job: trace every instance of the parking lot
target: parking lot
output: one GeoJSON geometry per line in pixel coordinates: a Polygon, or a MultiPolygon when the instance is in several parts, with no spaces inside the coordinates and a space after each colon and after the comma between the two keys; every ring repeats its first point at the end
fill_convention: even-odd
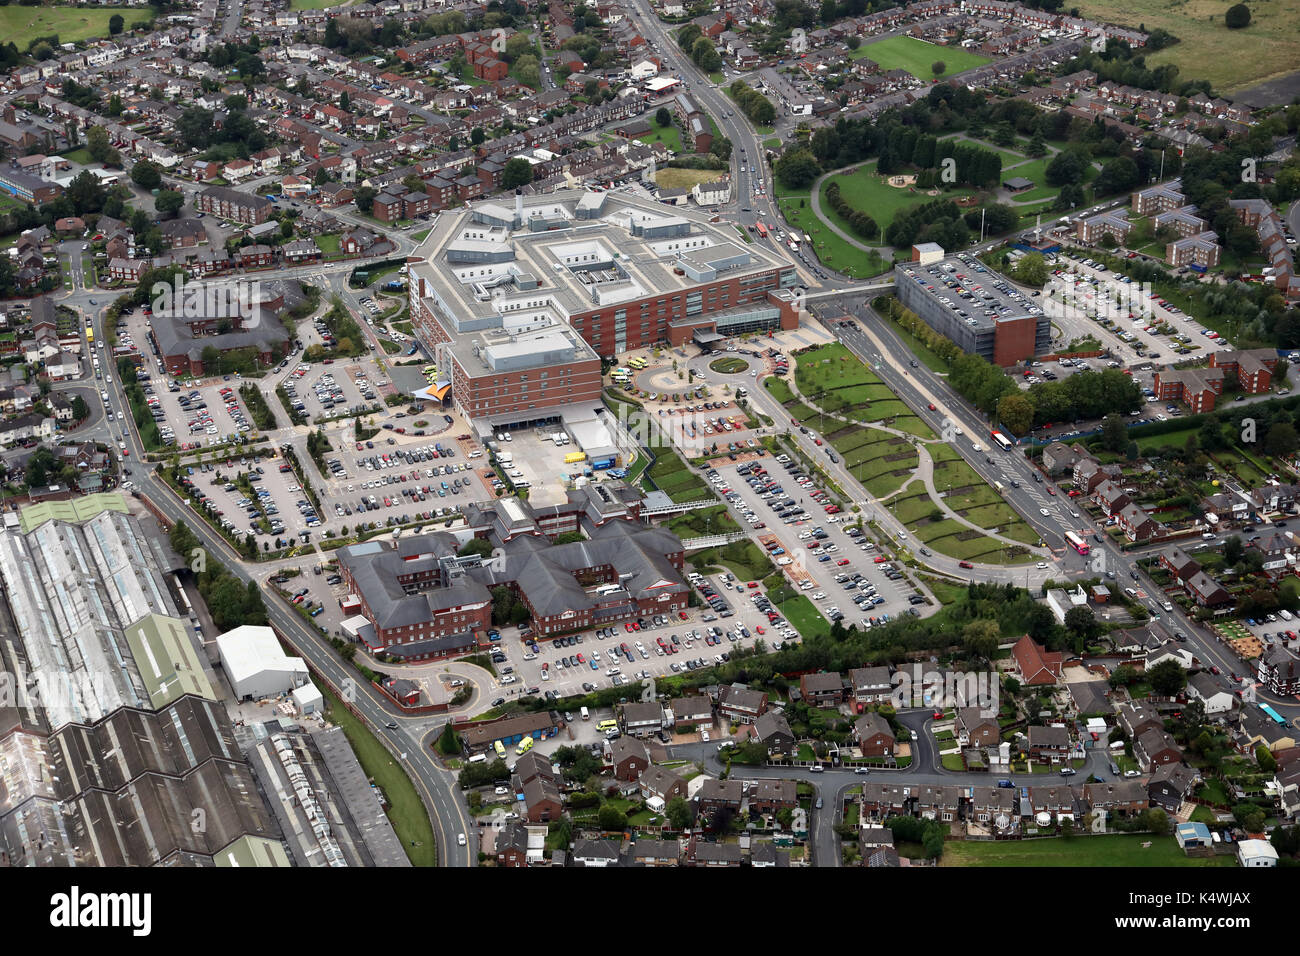
{"type": "Polygon", "coordinates": [[[1044,309],[1064,331],[1067,340],[1092,336],[1113,352],[1115,359],[1125,366],[1141,365],[1150,362],[1169,364],[1191,357],[1201,359],[1213,352],[1233,348],[1225,340],[1152,292],[1111,271],[1103,264],[1095,264],[1080,253],[1064,252],[1048,259],[1054,270],[1044,302],[1044,309]]]}
{"type": "Polygon", "coordinates": [[[182,467],[182,483],[208,507],[213,521],[240,538],[249,534],[275,548],[280,547],[283,539],[302,536],[304,532],[320,527],[321,523],[286,459],[277,454],[272,457],[231,456],[223,460],[182,467]]]}
{"type": "Polygon", "coordinates": [[[388,381],[369,359],[362,362],[333,362],[329,364],[291,363],[288,371],[280,380],[293,405],[295,411],[311,420],[331,418],[346,414],[355,415],[368,411],[382,409],[385,396],[392,391],[388,381]]]}
{"type": "Polygon", "coordinates": [[[691,582],[708,601],[710,595],[725,602],[717,607],[692,608],[672,615],[657,615],[572,635],[533,642],[530,634],[512,628],[502,629],[493,654],[501,697],[522,695],[535,688],[538,693],[562,697],[688,671],[726,661],[735,647],[748,647],[761,637],[770,645],[793,636],[793,632],[779,631],[749,596],[761,592],[749,589],[727,572],[708,577],[692,573],[691,582]],[[745,596],[733,592],[738,583],[745,596]]]}
{"type": "Polygon", "coordinates": [[[767,553],[798,589],[814,601],[821,613],[833,620],[839,614],[845,622],[866,629],[916,608],[918,615],[924,605],[904,573],[893,564],[855,527],[850,527],[839,513],[828,513],[817,501],[815,489],[796,464],[782,460],[783,456],[742,465],[728,465],[706,475],[737,513],[738,519],[752,528],[767,553]]]}

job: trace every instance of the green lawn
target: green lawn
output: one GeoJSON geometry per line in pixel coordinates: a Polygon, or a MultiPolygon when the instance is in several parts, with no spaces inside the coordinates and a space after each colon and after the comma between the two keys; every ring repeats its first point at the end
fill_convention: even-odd
{"type": "Polygon", "coordinates": [[[946,843],[941,866],[1062,867],[1110,866],[1117,867],[1211,866],[1236,866],[1235,856],[1192,858],[1185,855],[1171,836],[1109,834],[1094,836],[1077,836],[1071,839],[1054,838],[1013,841],[980,842],[972,841],[946,843]],[[1142,846],[1146,841],[1152,844],[1146,848],[1142,846]]]}
{"type": "Polygon", "coordinates": [[[674,124],[664,127],[654,126],[653,131],[636,138],[640,141],[648,144],[657,142],[661,142],[670,150],[677,153],[684,152],[680,132],[674,124]]]}
{"type": "Polygon", "coordinates": [[[87,165],[93,162],[87,148],[81,147],[76,149],[65,151],[62,156],[70,161],[83,165],[87,165]]]}
{"type": "Polygon", "coordinates": [[[314,237],[315,243],[321,250],[324,257],[328,258],[336,256],[340,254],[340,238],[338,234],[326,234],[314,237]]]}
{"type": "Polygon", "coordinates": [[[958,47],[940,46],[908,36],[897,36],[863,45],[853,54],[853,58],[868,57],[879,65],[883,70],[902,69],[924,81],[951,75],[989,63],[990,58],[970,53],[958,47]],[[935,74],[930,67],[937,61],[942,61],[947,67],[942,73],[935,74]]]}
{"type": "Polygon", "coordinates": [[[22,6],[14,5],[0,7],[0,31],[6,42],[13,42],[21,51],[35,38],[57,34],[62,44],[109,36],[109,21],[113,15],[120,14],[128,26],[134,22],[144,20],[152,21],[155,15],[154,11],[146,7],[106,7],[93,9],[45,6],[22,6]]]}
{"type": "Polygon", "coordinates": [[[778,610],[804,639],[829,633],[829,622],[803,594],[797,594],[776,606],[778,610]]]}
{"type": "MultiPolygon", "coordinates": [[[[822,184],[822,209],[840,228],[852,235],[847,223],[830,210],[823,194],[828,182],[838,182],[842,197],[851,207],[867,212],[884,231],[900,211],[940,198],[955,198],[975,193],[973,189],[963,188],[944,191],[939,198],[928,196],[924,191],[890,186],[876,171],[876,162],[872,161],[861,164],[854,172],[831,177],[822,184]]],[[[876,240],[857,237],[865,243],[876,245],[876,240]]]]}
{"type": "Polygon", "coordinates": [[[822,263],[851,278],[870,278],[892,269],[892,263],[873,253],[869,255],[837,235],[812,209],[808,191],[787,193],[778,186],[776,191],[777,203],[784,219],[794,228],[812,237],[813,251],[822,263]]]}
{"type": "Polygon", "coordinates": [[[327,687],[321,686],[328,708],[328,718],[343,729],[366,775],[383,791],[389,802],[387,815],[413,866],[437,866],[435,838],[427,813],[409,777],[379,740],[357,719],[327,687]]]}

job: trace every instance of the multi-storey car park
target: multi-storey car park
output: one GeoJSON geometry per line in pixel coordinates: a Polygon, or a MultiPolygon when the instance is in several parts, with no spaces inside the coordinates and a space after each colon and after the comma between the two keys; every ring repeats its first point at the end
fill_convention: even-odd
{"type": "Polygon", "coordinates": [[[706,346],[722,335],[798,326],[798,311],[790,289],[799,283],[794,267],[769,248],[743,243],[733,225],[626,193],[570,190],[543,196],[515,195],[513,207],[486,201],[443,214],[410,261],[409,305],[417,333],[435,357],[439,371],[433,395],[451,400],[482,430],[559,421],[567,406],[600,401],[600,359],[656,343],[679,345],[692,340],[706,346]]]}
{"type": "Polygon", "coordinates": [[[1000,275],[970,256],[959,254],[926,263],[916,262],[901,263],[895,267],[895,284],[899,301],[936,331],[950,339],[966,352],[977,354],[997,365],[1006,367],[1051,349],[1050,318],[1000,275]]]}

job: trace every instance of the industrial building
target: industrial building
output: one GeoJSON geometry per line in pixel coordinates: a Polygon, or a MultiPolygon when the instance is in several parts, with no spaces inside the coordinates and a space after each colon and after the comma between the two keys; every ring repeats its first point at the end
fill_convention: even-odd
{"type": "Polygon", "coordinates": [[[71,721],[96,721],[122,706],[155,708],[189,690],[210,695],[209,685],[167,587],[165,571],[173,559],[163,545],[146,535],[135,517],[107,508],[78,523],[49,519],[25,532],[11,528],[0,534],[0,577],[14,630],[15,653],[31,686],[42,689],[38,697],[43,721],[52,731],[71,721]]]}
{"type": "Polygon", "coordinates": [[[309,682],[307,667],[302,658],[289,656],[285,654],[274,631],[266,626],[242,625],[217,637],[216,646],[227,679],[237,700],[258,700],[289,693],[309,682]]]}
{"type": "Polygon", "coordinates": [[[186,693],[158,711],[122,706],[98,721],[68,723],[51,733],[12,710],[0,713],[4,723],[0,737],[0,866],[131,866],[184,865],[290,866],[275,822],[267,810],[234,738],[233,725],[223,705],[186,693]]]}
{"type": "Polygon", "coordinates": [[[357,866],[408,867],[411,863],[341,728],[335,727],[310,733],[277,720],[246,725],[237,730],[239,742],[282,830],[294,865],[305,867],[334,867],[357,866]]]}
{"type": "Polygon", "coordinates": [[[1000,275],[985,266],[971,255],[959,254],[932,261],[927,266],[917,262],[901,263],[895,267],[895,287],[899,301],[935,330],[957,344],[963,351],[979,355],[999,366],[1006,367],[1051,350],[1051,329],[1049,317],[1000,275]]]}
{"type": "Polygon", "coordinates": [[[570,408],[600,404],[600,359],[656,343],[683,345],[694,337],[798,327],[798,311],[790,297],[776,294],[799,285],[795,269],[772,248],[740,241],[731,222],[712,222],[698,211],[672,209],[632,193],[567,190],[544,196],[515,195],[513,207],[490,201],[443,213],[411,262],[408,292],[414,328],[440,369],[430,397],[455,403],[481,430],[559,421],[570,408]]]}

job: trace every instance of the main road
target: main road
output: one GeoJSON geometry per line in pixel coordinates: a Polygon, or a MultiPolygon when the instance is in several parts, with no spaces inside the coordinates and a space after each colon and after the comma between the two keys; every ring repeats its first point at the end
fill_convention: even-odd
{"type": "MultiPolygon", "coordinates": [[[[474,866],[477,862],[477,834],[461,800],[455,774],[443,768],[432,752],[433,730],[414,735],[403,727],[423,725],[404,718],[351,667],[340,658],[331,646],[273,593],[264,596],[270,622],[323,679],[350,698],[353,709],[399,761],[412,780],[427,809],[437,841],[440,866],[474,866]],[[467,834],[466,846],[460,846],[457,837],[461,833],[467,834]]],[[[139,488],[170,522],[185,521],[203,545],[206,560],[219,561],[242,581],[266,589],[265,582],[258,580],[238,555],[150,469],[142,466],[136,482],[139,488]]],[[[145,462],[144,450],[133,424],[125,430],[124,439],[138,462],[145,462]]],[[[109,386],[120,409],[128,407],[119,377],[109,386]]],[[[103,309],[94,314],[98,335],[103,336],[103,309]]]]}

